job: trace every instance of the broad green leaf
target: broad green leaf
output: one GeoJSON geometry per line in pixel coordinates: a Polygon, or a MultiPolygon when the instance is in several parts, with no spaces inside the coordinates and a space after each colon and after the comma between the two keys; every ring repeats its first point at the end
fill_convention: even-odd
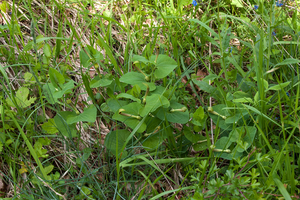
{"type": "Polygon", "coordinates": [[[237,92],[233,93],[234,98],[238,99],[241,98],[248,98],[249,97],[250,99],[251,95],[250,94],[240,91],[235,91],[237,92]]]}
{"type": "Polygon", "coordinates": [[[224,136],[225,137],[221,137],[220,140],[219,138],[215,144],[215,148],[217,149],[224,150],[229,148],[232,143],[228,137],[224,136]]]}
{"type": "Polygon", "coordinates": [[[79,54],[80,63],[84,68],[88,68],[90,64],[90,59],[89,55],[87,55],[85,51],[82,49],[81,50],[79,54]]]}
{"type": "Polygon", "coordinates": [[[72,90],[74,87],[74,82],[75,81],[71,80],[65,84],[61,86],[61,89],[57,88],[56,88],[51,84],[53,83],[48,83],[44,85],[43,86],[43,91],[49,103],[53,104],[57,102],[57,100],[63,96],[64,94],[72,92],[72,90]]]}
{"type": "Polygon", "coordinates": [[[267,91],[272,90],[273,90],[277,91],[282,89],[289,85],[291,82],[292,81],[287,81],[289,82],[281,83],[279,84],[271,87],[267,89],[267,91]]]}
{"type": "MultiPolygon", "coordinates": [[[[169,75],[177,66],[177,62],[168,56],[166,55],[160,55],[162,54],[158,55],[155,65],[156,69],[154,73],[154,74],[157,79],[161,79],[169,75]]],[[[150,59],[151,62],[155,62],[156,56],[157,55],[152,55],[150,59]]]]}
{"type": "Polygon", "coordinates": [[[90,106],[84,109],[84,112],[78,115],[68,117],[67,119],[67,123],[70,124],[76,123],[80,121],[94,122],[96,121],[97,111],[96,107],[92,104],[90,106]]]}
{"type": "Polygon", "coordinates": [[[36,81],[32,73],[28,72],[27,71],[24,75],[25,82],[36,83],[36,81]]]}
{"type": "Polygon", "coordinates": [[[192,123],[197,126],[199,126],[200,130],[201,129],[205,127],[205,123],[207,118],[207,116],[204,112],[204,110],[202,106],[200,106],[193,115],[192,123]]]}
{"type": "Polygon", "coordinates": [[[152,135],[151,135],[148,137],[142,142],[144,147],[145,147],[145,150],[153,150],[158,148],[162,143],[166,137],[164,134],[157,133],[152,135]]]}
{"type": "Polygon", "coordinates": [[[214,79],[218,79],[219,77],[215,74],[210,74],[204,78],[203,79],[202,81],[204,81],[208,83],[210,79],[212,82],[214,79]]]}
{"type": "Polygon", "coordinates": [[[76,125],[75,123],[70,125],[71,124],[67,124],[67,120],[69,116],[73,117],[75,113],[67,111],[61,111],[63,112],[59,112],[54,118],[54,121],[56,125],[56,127],[62,135],[72,138],[73,137],[77,137],[77,132],[76,125]]]}
{"type": "Polygon", "coordinates": [[[45,56],[49,58],[51,57],[52,51],[50,46],[47,42],[44,46],[43,51],[45,56]]]}
{"type": "Polygon", "coordinates": [[[170,108],[161,108],[159,110],[156,115],[158,118],[164,121],[166,115],[166,117],[169,122],[176,123],[184,124],[188,122],[189,120],[189,113],[187,109],[185,112],[170,112],[170,109],[180,109],[184,107],[184,105],[178,103],[178,102],[171,100],[173,101],[170,101],[170,108]]]}
{"type": "Polygon", "coordinates": [[[49,134],[54,134],[58,132],[58,128],[57,130],[54,120],[55,119],[50,118],[48,121],[41,125],[44,130],[49,134]]]}
{"type": "Polygon", "coordinates": [[[194,133],[190,127],[185,126],[183,132],[186,138],[193,143],[201,142],[208,143],[203,141],[206,141],[207,139],[206,137],[196,133],[196,134],[194,133]]]}
{"type": "MultiPolygon", "coordinates": [[[[20,87],[16,93],[15,99],[18,106],[22,108],[25,108],[31,105],[36,99],[35,97],[33,98],[30,97],[28,100],[29,90],[29,89],[25,87],[21,87],[21,89],[20,87]]],[[[7,98],[6,100],[9,106],[14,107],[16,106],[14,104],[11,100],[7,98]]]]}
{"type": "Polygon", "coordinates": [[[199,88],[205,92],[209,93],[210,94],[215,98],[218,99],[222,98],[219,91],[217,90],[218,89],[208,84],[207,82],[203,81],[199,81],[195,79],[192,79],[192,80],[199,88]]]}
{"type": "Polygon", "coordinates": [[[118,129],[116,131],[112,131],[107,134],[105,138],[104,144],[115,156],[119,156],[122,153],[122,157],[120,158],[123,158],[127,156],[127,151],[124,150],[124,152],[120,152],[121,151],[123,146],[126,141],[126,139],[130,136],[130,132],[128,130],[118,129]],[[116,153],[118,150],[118,155],[116,155],[116,153]]]}
{"type": "Polygon", "coordinates": [[[207,149],[208,147],[208,143],[204,140],[205,141],[193,144],[193,149],[196,151],[203,151],[207,149]]]}
{"type": "Polygon", "coordinates": [[[237,102],[242,103],[252,103],[253,105],[253,100],[250,98],[240,98],[238,99],[233,99],[233,102],[236,102],[239,103],[237,102]]]}
{"type": "Polygon", "coordinates": [[[55,69],[53,68],[49,68],[49,74],[52,85],[56,87],[57,88],[59,88],[59,86],[65,83],[65,79],[63,75],[55,69]]]}
{"type": "MultiPolygon", "coordinates": [[[[122,122],[128,126],[132,129],[133,129],[139,124],[141,120],[137,119],[133,117],[121,115],[117,110],[113,116],[112,118],[114,119],[122,122]]],[[[124,109],[123,113],[130,115],[136,116],[140,116],[139,111],[142,107],[140,103],[134,102],[132,103],[131,103],[122,107],[122,109],[124,109]]],[[[146,125],[144,122],[139,128],[136,132],[141,133],[145,131],[147,126],[146,125]]]]}
{"type": "MultiPolygon", "coordinates": [[[[123,106],[127,105],[128,103],[128,101],[113,99],[111,98],[107,100],[106,103],[108,107],[109,107],[111,111],[115,113],[118,112],[119,109],[123,106]]],[[[105,112],[104,109],[103,111],[105,112]]]]}
{"type": "Polygon", "coordinates": [[[90,88],[93,88],[104,87],[109,85],[114,81],[112,80],[107,79],[103,78],[105,79],[100,79],[100,78],[98,75],[96,79],[95,77],[90,83],[90,88]]]}
{"type": "Polygon", "coordinates": [[[138,85],[134,85],[130,91],[129,89],[126,93],[130,94],[137,98],[139,98],[139,97],[141,93],[141,89],[138,85]]]}
{"type": "Polygon", "coordinates": [[[10,9],[10,7],[8,3],[6,2],[8,1],[2,1],[2,3],[0,3],[0,9],[3,13],[7,13],[10,9]]]}
{"type": "Polygon", "coordinates": [[[232,0],[231,3],[231,5],[233,5],[239,8],[243,8],[244,7],[242,3],[241,4],[241,0],[232,0]]]}
{"type": "Polygon", "coordinates": [[[244,116],[248,114],[248,111],[247,111],[243,109],[236,111],[236,113],[232,116],[226,118],[225,123],[230,124],[236,123],[244,116]]]}
{"type": "Polygon", "coordinates": [[[146,103],[145,107],[141,108],[140,113],[143,118],[145,116],[150,113],[148,112],[153,112],[158,108],[162,106],[162,107],[167,108],[171,105],[170,104],[167,98],[162,95],[156,94],[152,94],[151,96],[147,96],[146,99],[146,103]]]}
{"type": "Polygon", "coordinates": [[[130,99],[139,103],[141,103],[141,100],[135,97],[130,94],[124,93],[120,93],[119,96],[118,94],[116,98],[118,99],[123,98],[130,99]]]}
{"type": "Polygon", "coordinates": [[[54,165],[49,165],[44,168],[45,172],[47,175],[52,172],[53,168],[54,170],[54,165]]]}
{"type": "Polygon", "coordinates": [[[156,87],[154,83],[148,82],[145,80],[145,76],[142,74],[138,72],[129,72],[125,74],[120,78],[120,82],[123,82],[129,84],[133,86],[137,84],[141,89],[142,90],[146,90],[147,88],[145,84],[147,84],[149,87],[150,91],[153,91],[156,87]]]}
{"type": "Polygon", "coordinates": [[[132,59],[133,62],[137,62],[135,61],[141,62],[145,64],[149,63],[149,60],[142,56],[136,55],[134,55],[132,59]]]}
{"type": "Polygon", "coordinates": [[[86,49],[90,56],[92,56],[94,60],[98,63],[102,60],[104,59],[104,58],[101,52],[97,50],[92,46],[91,45],[87,45],[85,49],[86,49]]]}

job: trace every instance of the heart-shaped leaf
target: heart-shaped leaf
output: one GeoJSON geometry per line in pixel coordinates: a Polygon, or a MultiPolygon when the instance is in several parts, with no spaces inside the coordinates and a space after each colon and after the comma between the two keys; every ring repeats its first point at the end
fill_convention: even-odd
{"type": "Polygon", "coordinates": [[[155,59],[156,61],[155,65],[156,69],[154,73],[156,79],[161,79],[169,75],[177,66],[177,62],[168,56],[166,55],[160,55],[162,54],[158,55],[157,60],[156,60],[156,55],[152,55],[150,58],[151,63],[152,62],[155,62],[155,59]]]}
{"type": "Polygon", "coordinates": [[[120,78],[120,82],[123,82],[132,85],[132,86],[137,85],[142,89],[140,90],[145,90],[147,89],[146,85],[148,85],[151,92],[152,91],[156,88],[156,87],[154,83],[148,82],[145,80],[145,76],[143,74],[136,72],[129,72],[125,74],[120,78]]]}
{"type": "MultiPolygon", "coordinates": [[[[134,129],[140,122],[140,120],[134,117],[132,117],[129,115],[136,116],[140,116],[139,111],[142,107],[140,103],[134,102],[122,107],[123,110],[122,113],[128,115],[130,116],[125,116],[119,113],[118,111],[116,112],[115,113],[112,118],[114,119],[122,122],[132,129],[134,129]]],[[[144,122],[137,131],[139,133],[141,133],[145,131],[146,129],[146,125],[144,122]]]]}
{"type": "Polygon", "coordinates": [[[124,144],[125,143],[127,138],[129,137],[130,133],[128,130],[118,129],[119,130],[109,132],[106,136],[105,139],[104,144],[115,156],[119,156],[122,152],[122,157],[120,158],[123,158],[127,156],[127,151],[123,150],[125,151],[121,152],[122,149],[124,144]],[[118,150],[118,155],[116,155],[116,153],[118,150]]]}
{"type": "Polygon", "coordinates": [[[62,111],[64,112],[59,112],[54,118],[54,120],[56,127],[62,135],[72,138],[73,137],[77,137],[77,135],[76,124],[68,124],[67,121],[68,118],[74,116],[74,114],[77,115],[73,112],[67,111],[62,111]]]}
{"type": "Polygon", "coordinates": [[[146,99],[146,103],[145,107],[141,108],[140,113],[142,117],[146,116],[150,112],[154,112],[157,108],[161,107],[168,108],[170,104],[167,98],[161,95],[157,94],[152,94],[151,96],[147,96],[146,99]]]}
{"type": "MultiPolygon", "coordinates": [[[[16,93],[15,99],[18,106],[22,108],[25,108],[31,105],[36,100],[35,96],[34,98],[30,97],[28,100],[29,90],[29,89],[25,87],[21,87],[21,89],[20,87],[16,93]]],[[[6,100],[9,106],[14,107],[15,107],[14,103],[9,99],[7,98],[6,100]]]]}
{"type": "Polygon", "coordinates": [[[176,112],[170,112],[171,108],[174,109],[180,109],[184,107],[184,105],[177,103],[179,102],[174,101],[170,101],[170,108],[164,108],[160,108],[158,112],[157,113],[157,117],[162,120],[165,120],[165,116],[169,122],[176,123],[184,124],[188,122],[189,120],[189,113],[187,109],[185,112],[178,111],[176,112]]]}
{"type": "Polygon", "coordinates": [[[69,124],[77,123],[77,122],[81,121],[94,122],[96,121],[97,111],[96,107],[92,104],[90,106],[84,109],[84,112],[78,115],[68,117],[67,122],[69,124]]]}

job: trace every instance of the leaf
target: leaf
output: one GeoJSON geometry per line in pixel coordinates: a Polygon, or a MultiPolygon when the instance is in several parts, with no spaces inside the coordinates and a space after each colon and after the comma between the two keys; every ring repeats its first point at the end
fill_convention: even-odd
{"type": "MultiPolygon", "coordinates": [[[[183,132],[186,138],[193,143],[197,143],[197,142],[201,141],[201,142],[206,140],[208,139],[204,136],[198,134],[194,134],[190,127],[185,126],[183,132]]],[[[205,141],[204,143],[206,143],[205,141]]]]}
{"type": "Polygon", "coordinates": [[[84,148],[83,151],[83,155],[79,157],[77,157],[76,162],[77,164],[82,165],[82,162],[84,162],[88,159],[91,154],[93,150],[90,148],[84,148]]]}
{"type": "Polygon", "coordinates": [[[141,62],[145,64],[149,63],[149,60],[142,56],[136,55],[134,55],[132,59],[133,62],[137,62],[135,61],[141,62]]]}
{"type": "Polygon", "coordinates": [[[237,99],[233,99],[233,102],[240,103],[252,103],[253,105],[253,100],[250,98],[241,98],[237,99]]]}
{"type": "MultiPolygon", "coordinates": [[[[158,118],[164,121],[165,119],[165,115],[169,122],[176,123],[184,124],[188,122],[189,120],[189,113],[187,109],[185,112],[170,112],[170,109],[168,108],[160,108],[156,115],[158,118]]],[[[170,107],[173,109],[180,109],[185,106],[177,102],[172,100],[171,102],[170,100],[170,107]]]]}
{"type": "Polygon", "coordinates": [[[96,77],[98,78],[94,78],[90,83],[90,88],[94,88],[103,87],[110,85],[113,81],[114,80],[104,79],[99,79],[99,76],[96,77]]]}
{"type": "Polygon", "coordinates": [[[159,134],[163,132],[161,132],[159,133],[158,133],[151,135],[145,139],[142,143],[146,150],[153,150],[158,148],[166,138],[165,134],[159,134]]]}
{"type": "Polygon", "coordinates": [[[205,79],[204,77],[202,81],[204,81],[208,83],[210,79],[212,82],[214,79],[218,79],[219,77],[215,74],[210,74],[207,76],[205,76],[205,79]]]}
{"type": "Polygon", "coordinates": [[[53,68],[49,68],[49,74],[51,82],[53,85],[54,86],[57,88],[58,88],[60,87],[56,84],[63,84],[65,83],[65,79],[62,74],[55,69],[53,68]]]}
{"type": "Polygon", "coordinates": [[[45,123],[40,126],[49,134],[54,134],[58,132],[58,128],[57,130],[54,120],[55,119],[50,118],[48,121],[48,122],[45,123]]]}
{"type": "Polygon", "coordinates": [[[49,45],[47,42],[44,46],[43,50],[44,54],[47,58],[50,58],[52,53],[50,45],[49,45]]]}
{"type": "MultiPolygon", "coordinates": [[[[177,62],[168,56],[166,55],[160,55],[162,54],[158,55],[155,65],[156,65],[156,69],[154,73],[154,74],[157,79],[161,79],[169,75],[177,66],[177,62]]],[[[156,56],[157,55],[152,55],[150,59],[151,62],[155,62],[156,56]]]]}
{"type": "Polygon", "coordinates": [[[90,64],[90,58],[82,48],[79,54],[80,63],[84,68],[88,68],[90,64]]]}
{"type": "Polygon", "coordinates": [[[289,85],[291,82],[292,81],[287,81],[289,82],[281,83],[279,84],[271,87],[266,90],[266,91],[273,90],[277,91],[282,89],[289,85]]]}
{"type": "Polygon", "coordinates": [[[74,87],[74,82],[75,81],[71,80],[65,84],[61,86],[61,89],[57,88],[54,87],[52,83],[48,83],[44,85],[43,86],[43,91],[49,103],[53,104],[57,102],[57,100],[63,96],[65,94],[71,92],[71,91],[74,87]]]}
{"type": "Polygon", "coordinates": [[[193,82],[198,86],[199,86],[200,89],[210,94],[215,98],[218,99],[222,98],[219,91],[217,90],[218,89],[208,84],[207,82],[203,81],[199,81],[195,79],[192,79],[193,82]]]}
{"type": "Polygon", "coordinates": [[[225,123],[230,124],[236,123],[244,116],[248,114],[248,111],[247,111],[243,109],[242,110],[238,110],[234,115],[226,118],[225,123]]]}
{"type": "Polygon", "coordinates": [[[44,168],[45,172],[47,175],[52,172],[53,168],[54,170],[54,165],[49,165],[44,168]]]}
{"type": "Polygon", "coordinates": [[[124,93],[120,93],[119,96],[118,94],[116,98],[118,99],[121,98],[125,98],[130,99],[139,103],[141,103],[141,100],[137,98],[130,94],[124,93]]]}
{"type": "Polygon", "coordinates": [[[276,175],[273,175],[273,180],[278,187],[278,188],[280,192],[283,196],[285,200],[292,200],[292,199],[286,189],[283,184],[279,179],[274,176],[276,175]]]}
{"type": "Polygon", "coordinates": [[[145,80],[145,76],[142,74],[138,72],[129,72],[125,74],[120,78],[120,82],[123,82],[132,85],[132,86],[137,85],[143,90],[145,91],[147,88],[145,84],[147,84],[149,87],[150,91],[153,91],[156,87],[154,83],[148,82],[145,80]]]}
{"type": "Polygon", "coordinates": [[[231,5],[235,5],[235,6],[240,8],[244,7],[240,0],[232,0],[231,3],[231,5]]]}
{"type": "Polygon", "coordinates": [[[291,58],[288,58],[283,61],[275,65],[274,67],[285,65],[289,65],[296,64],[300,62],[300,60],[291,58]]]}
{"type": "MultiPolygon", "coordinates": [[[[27,99],[29,94],[29,89],[25,87],[21,87],[21,89],[20,87],[16,93],[15,99],[18,106],[22,108],[25,108],[31,105],[36,100],[35,96],[34,98],[31,98],[27,99]]],[[[14,103],[9,99],[6,99],[7,102],[9,106],[14,107],[15,107],[14,103]]]]}
{"type": "Polygon", "coordinates": [[[224,150],[229,148],[229,147],[232,143],[230,139],[231,138],[229,138],[225,136],[217,140],[217,142],[215,144],[215,148],[217,149],[224,150]]]}
{"type": "Polygon", "coordinates": [[[203,151],[207,149],[208,147],[208,143],[206,142],[203,142],[199,143],[193,144],[193,149],[196,151],[203,151]]]}
{"type": "Polygon", "coordinates": [[[28,72],[27,71],[24,75],[24,79],[26,83],[27,82],[35,83],[36,81],[32,73],[28,72]]]}
{"type": "Polygon", "coordinates": [[[0,10],[5,13],[7,13],[10,8],[9,3],[8,5],[7,1],[2,1],[2,3],[0,5],[0,10]]]}
{"type": "Polygon", "coordinates": [[[115,113],[118,112],[119,109],[123,106],[127,105],[128,103],[128,101],[113,99],[111,98],[106,101],[107,106],[111,109],[111,111],[115,113]]]}
{"type": "Polygon", "coordinates": [[[237,92],[233,93],[234,98],[238,99],[241,98],[245,98],[249,97],[250,99],[251,95],[250,94],[240,91],[235,91],[237,92]]]}
{"type": "Polygon", "coordinates": [[[70,138],[74,137],[78,137],[77,136],[76,124],[67,124],[67,120],[69,116],[74,116],[75,113],[68,111],[61,111],[63,112],[59,112],[54,118],[54,121],[56,125],[56,127],[62,135],[70,138]]]}
{"type": "Polygon", "coordinates": [[[96,121],[97,111],[96,107],[92,104],[90,106],[84,109],[84,112],[78,115],[74,116],[69,116],[67,119],[67,123],[70,124],[76,123],[80,121],[94,122],[96,121]]]}
{"type": "Polygon", "coordinates": [[[105,139],[104,144],[115,156],[119,156],[122,153],[122,157],[120,158],[123,158],[127,156],[127,151],[124,150],[124,152],[120,152],[121,151],[123,146],[126,141],[126,139],[130,136],[130,132],[128,130],[118,129],[119,130],[109,132],[106,136],[105,139]],[[118,155],[116,155],[116,151],[118,151],[118,155]]]}
{"type": "MultiPolygon", "coordinates": [[[[135,118],[127,116],[121,115],[117,110],[113,116],[112,118],[114,119],[122,122],[128,126],[132,129],[133,129],[139,124],[141,120],[139,120],[135,118]]],[[[129,115],[140,116],[139,111],[142,107],[140,103],[134,102],[129,104],[121,107],[126,111],[122,112],[129,115]]],[[[141,133],[145,131],[147,126],[146,125],[144,122],[139,128],[137,131],[139,133],[141,133]]]]}
{"type": "Polygon", "coordinates": [[[205,123],[207,118],[207,116],[204,112],[204,111],[203,107],[200,106],[195,112],[193,115],[192,123],[195,125],[199,126],[201,130],[205,127],[205,123]]]}
{"type": "Polygon", "coordinates": [[[158,108],[162,106],[162,107],[167,108],[171,105],[170,104],[167,98],[161,95],[157,94],[152,94],[151,96],[147,96],[146,99],[146,103],[145,107],[141,108],[140,113],[140,114],[143,118],[145,116],[151,112],[153,112],[158,108]]]}

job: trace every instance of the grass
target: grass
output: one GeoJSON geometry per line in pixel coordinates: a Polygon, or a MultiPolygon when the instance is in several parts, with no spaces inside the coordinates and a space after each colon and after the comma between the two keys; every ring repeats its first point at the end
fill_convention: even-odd
{"type": "Polygon", "coordinates": [[[299,80],[299,1],[233,1],[229,0],[197,2],[195,7],[191,1],[164,0],[160,1],[59,1],[55,0],[39,1],[24,1],[1,1],[0,6],[2,17],[0,54],[1,58],[0,75],[0,163],[0,198],[7,199],[191,199],[299,199],[299,135],[300,131],[299,106],[300,87],[299,80]]]}

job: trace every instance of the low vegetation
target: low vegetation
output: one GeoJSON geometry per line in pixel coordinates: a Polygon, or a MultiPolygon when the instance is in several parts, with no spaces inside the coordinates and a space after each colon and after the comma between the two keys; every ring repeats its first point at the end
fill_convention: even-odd
{"type": "Polygon", "coordinates": [[[299,116],[300,76],[299,70],[300,42],[299,1],[227,0],[216,1],[176,0],[117,0],[113,1],[87,0],[77,1],[73,0],[1,1],[0,50],[1,63],[0,71],[0,199],[6,199],[152,199],[184,199],[189,200],[218,199],[300,199],[300,178],[300,120],[299,116]]]}

